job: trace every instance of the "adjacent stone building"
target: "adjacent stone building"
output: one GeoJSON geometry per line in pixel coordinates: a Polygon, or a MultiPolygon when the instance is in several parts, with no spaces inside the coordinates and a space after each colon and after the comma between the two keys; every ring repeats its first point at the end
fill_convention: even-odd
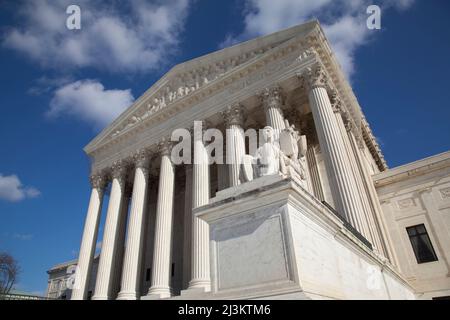
{"type": "Polygon", "coordinates": [[[402,299],[449,297],[449,215],[450,161],[448,153],[397,168],[389,169],[351,88],[344,76],[318,22],[308,23],[239,44],[175,66],[149,89],[129,108],[84,148],[92,161],[91,176],[92,190],[81,243],[76,285],[70,299],[210,299],[214,298],[283,299],[402,299]],[[94,258],[102,204],[108,206],[98,267],[94,258]],[[264,128],[264,142],[255,154],[250,132],[264,128]],[[175,158],[192,152],[195,162],[177,162],[175,158]],[[178,143],[188,139],[190,147],[179,153],[178,143]],[[195,161],[195,159],[218,159],[222,153],[227,161],[195,161]],[[223,144],[211,151],[211,145],[220,141],[217,132],[223,137],[223,144]],[[181,129],[187,136],[174,137],[174,132],[181,129]],[[199,133],[195,126],[199,121],[204,129],[199,133]]]}

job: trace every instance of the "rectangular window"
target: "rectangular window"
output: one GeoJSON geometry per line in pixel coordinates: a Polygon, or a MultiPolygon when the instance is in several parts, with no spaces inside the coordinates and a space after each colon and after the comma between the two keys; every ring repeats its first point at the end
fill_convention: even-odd
{"type": "Polygon", "coordinates": [[[423,263],[430,262],[438,260],[430,239],[424,224],[413,226],[406,228],[406,229],[416,257],[417,263],[423,263]]]}
{"type": "Polygon", "coordinates": [[[149,269],[148,267],[146,270],[146,280],[147,282],[150,281],[151,271],[150,267],[149,269]]]}

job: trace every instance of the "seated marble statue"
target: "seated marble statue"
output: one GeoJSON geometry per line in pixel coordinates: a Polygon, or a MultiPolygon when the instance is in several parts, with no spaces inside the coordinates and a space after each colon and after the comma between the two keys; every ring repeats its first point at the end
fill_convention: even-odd
{"type": "Polygon", "coordinates": [[[276,174],[285,171],[284,166],[285,161],[282,161],[283,157],[282,153],[278,145],[275,141],[274,128],[267,126],[262,129],[262,143],[256,152],[254,156],[248,155],[244,155],[242,162],[244,176],[246,181],[250,181],[254,178],[276,174]]]}
{"type": "Polygon", "coordinates": [[[298,132],[295,129],[294,125],[289,125],[289,123],[286,119],[286,127],[280,134],[280,147],[283,153],[284,157],[285,167],[295,171],[289,173],[297,175],[302,180],[306,179],[305,168],[306,142],[306,136],[300,136],[298,132]]]}
{"type": "Polygon", "coordinates": [[[310,186],[307,182],[309,176],[308,173],[306,156],[307,148],[307,140],[305,135],[300,135],[293,125],[291,127],[286,119],[286,128],[280,133],[280,147],[284,156],[286,172],[285,174],[292,177],[306,190],[311,191],[310,186]]]}
{"type": "Polygon", "coordinates": [[[242,166],[244,177],[246,181],[251,181],[255,178],[277,174],[294,176],[298,177],[300,181],[304,181],[306,177],[305,170],[305,162],[306,136],[300,136],[293,126],[286,123],[286,129],[282,130],[280,134],[279,141],[275,141],[274,129],[268,125],[262,129],[262,144],[257,150],[254,156],[250,155],[244,155],[242,162],[242,166]]]}
{"type": "Polygon", "coordinates": [[[262,135],[263,141],[262,145],[258,148],[254,157],[256,164],[257,172],[257,176],[265,176],[274,174],[278,174],[282,168],[283,164],[281,160],[282,155],[280,149],[275,142],[274,128],[267,126],[262,130],[262,135]]]}

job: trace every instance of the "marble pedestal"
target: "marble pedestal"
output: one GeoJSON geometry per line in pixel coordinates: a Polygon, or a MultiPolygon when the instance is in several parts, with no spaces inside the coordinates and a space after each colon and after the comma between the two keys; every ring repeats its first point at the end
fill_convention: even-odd
{"type": "Polygon", "coordinates": [[[262,299],[266,298],[275,299],[414,299],[413,290],[396,270],[385,260],[375,254],[345,226],[339,218],[306,191],[294,180],[275,175],[259,178],[245,184],[220,192],[207,205],[193,210],[196,216],[207,221],[210,229],[211,293],[185,294],[175,298],[182,299],[262,299]]]}

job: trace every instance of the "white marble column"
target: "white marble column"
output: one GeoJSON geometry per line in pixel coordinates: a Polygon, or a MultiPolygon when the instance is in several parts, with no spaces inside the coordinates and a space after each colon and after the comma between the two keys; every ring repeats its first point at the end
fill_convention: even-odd
{"type": "Polygon", "coordinates": [[[351,146],[352,146],[356,159],[357,165],[360,171],[363,186],[366,191],[367,198],[372,209],[371,223],[373,226],[376,238],[379,244],[379,249],[385,257],[389,259],[392,263],[396,263],[395,258],[392,252],[389,237],[383,223],[381,215],[382,213],[379,199],[374,186],[373,181],[370,175],[367,171],[366,162],[365,164],[360,151],[362,137],[360,137],[360,143],[358,143],[354,135],[351,131],[348,131],[351,146]]]}
{"type": "Polygon", "coordinates": [[[119,234],[120,230],[119,230],[123,201],[122,202],[124,192],[126,172],[126,165],[122,162],[116,162],[112,168],[112,185],[104,231],[101,250],[94,295],[91,299],[96,300],[106,300],[112,298],[113,283],[113,279],[115,271],[114,268],[116,264],[119,234]]]}
{"type": "Polygon", "coordinates": [[[240,167],[243,155],[245,154],[245,140],[244,131],[242,127],[243,123],[243,107],[239,104],[235,104],[228,107],[222,114],[225,121],[226,128],[226,159],[229,170],[229,185],[231,188],[240,184],[240,167]]]}
{"type": "MultiPolygon", "coordinates": [[[[193,221],[192,254],[192,258],[191,271],[192,277],[189,285],[189,289],[197,289],[207,292],[211,290],[209,251],[209,227],[208,223],[201,219],[194,216],[193,221]]],[[[194,140],[194,154],[192,196],[192,209],[208,204],[210,197],[210,176],[207,150],[206,149],[202,138],[204,133],[195,131],[194,140]]],[[[205,123],[202,128],[206,130],[205,123]]]]}
{"type": "Polygon", "coordinates": [[[348,114],[344,108],[343,104],[336,89],[332,89],[329,94],[332,107],[339,129],[341,133],[347,154],[352,175],[355,182],[354,188],[355,194],[359,199],[363,208],[356,218],[356,229],[372,244],[375,251],[377,251],[378,245],[375,241],[373,231],[374,224],[368,222],[371,212],[370,204],[366,200],[366,194],[362,184],[361,178],[359,174],[359,169],[357,166],[348,135],[347,128],[350,124],[350,119],[348,114]],[[345,117],[345,123],[343,122],[345,117]]]}
{"type": "Polygon", "coordinates": [[[139,150],[133,157],[135,165],[135,172],[129,222],[127,232],[127,243],[123,265],[121,284],[121,290],[118,296],[117,300],[136,300],[139,294],[143,241],[144,237],[143,233],[145,224],[145,214],[147,206],[148,174],[149,176],[149,156],[146,150],[139,150]]]}
{"type": "Polygon", "coordinates": [[[311,180],[311,190],[312,188],[314,194],[320,201],[324,201],[325,197],[322,188],[319,171],[317,165],[318,167],[314,146],[309,146],[306,153],[307,161],[310,175],[309,176],[311,180]]]}
{"type": "Polygon", "coordinates": [[[358,217],[363,213],[363,207],[356,191],[356,183],[350,165],[349,160],[341,132],[332,108],[327,91],[327,75],[323,66],[318,63],[299,75],[308,92],[309,101],[312,112],[321,149],[325,156],[325,161],[333,195],[337,209],[355,228],[361,228],[358,217]]]}
{"type": "Polygon", "coordinates": [[[125,185],[124,193],[122,200],[122,207],[119,220],[118,233],[117,246],[115,263],[114,270],[114,274],[112,282],[112,290],[111,299],[115,299],[119,292],[121,284],[121,280],[123,265],[123,260],[125,249],[125,239],[126,225],[128,216],[128,212],[130,200],[131,191],[129,186],[125,185]]]}
{"type": "Polygon", "coordinates": [[[170,277],[172,239],[173,206],[174,194],[175,168],[170,158],[172,143],[166,140],[159,144],[161,155],[161,163],[159,183],[156,218],[155,236],[153,257],[152,278],[148,296],[153,296],[157,298],[166,298],[171,296],[170,277]]]}
{"type": "Polygon", "coordinates": [[[192,236],[193,219],[192,214],[192,170],[192,165],[188,164],[185,164],[185,189],[184,222],[183,249],[183,289],[187,288],[191,279],[192,236]]]}
{"type": "Polygon", "coordinates": [[[106,181],[103,175],[92,175],[90,178],[92,188],[89,205],[87,212],[78,260],[75,286],[72,292],[71,300],[82,300],[86,299],[86,296],[90,278],[95,251],[99,223],[101,214],[104,190],[106,181]]]}
{"type": "Polygon", "coordinates": [[[278,141],[281,130],[285,129],[285,123],[283,113],[281,107],[283,103],[283,99],[282,95],[281,88],[277,86],[264,89],[260,95],[265,112],[266,116],[267,125],[272,127],[275,131],[275,140],[278,141]]]}

